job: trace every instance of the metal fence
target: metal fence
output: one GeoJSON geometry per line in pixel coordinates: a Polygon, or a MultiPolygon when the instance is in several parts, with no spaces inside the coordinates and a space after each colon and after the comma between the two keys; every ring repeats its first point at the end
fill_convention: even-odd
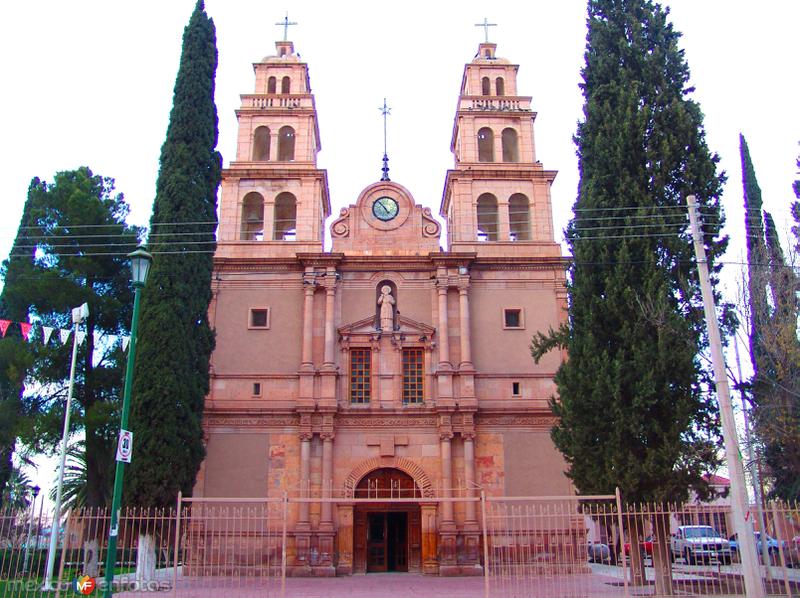
{"type": "MultiPolygon", "coordinates": [[[[480,523],[480,548],[483,579],[475,581],[476,596],[570,596],[745,595],[728,506],[622,504],[619,496],[537,497],[478,496],[425,497],[425,503],[454,503],[455,512],[463,512],[467,503],[472,503],[480,523]],[[689,536],[708,527],[721,537],[689,536]]],[[[113,592],[134,595],[152,592],[184,596],[232,595],[290,596],[296,580],[287,579],[287,567],[296,556],[292,530],[288,530],[293,512],[301,503],[320,502],[342,503],[343,498],[292,498],[286,495],[273,499],[181,499],[175,508],[155,510],[128,508],[121,511],[113,592]]],[[[109,520],[106,509],[84,509],[68,513],[60,526],[52,526],[30,512],[14,511],[0,513],[0,596],[40,596],[45,573],[47,548],[51,526],[59,535],[53,592],[44,595],[75,596],[77,583],[93,580],[101,591],[109,520]]],[[[765,591],[771,596],[800,596],[800,510],[797,504],[771,503],[762,514],[750,511],[756,522],[764,518],[767,535],[762,536],[767,559],[760,564],[765,591]]],[[[369,503],[378,499],[353,496],[346,499],[349,504],[369,503]]],[[[407,502],[414,499],[386,496],[384,502],[407,502]]],[[[326,593],[324,580],[319,580],[319,592],[326,593]]]]}

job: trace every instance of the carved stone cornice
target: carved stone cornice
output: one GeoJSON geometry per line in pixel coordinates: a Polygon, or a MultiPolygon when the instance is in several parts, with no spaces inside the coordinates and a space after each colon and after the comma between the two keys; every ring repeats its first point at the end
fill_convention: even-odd
{"type": "Polygon", "coordinates": [[[386,416],[375,416],[367,415],[363,416],[351,415],[341,415],[336,418],[336,428],[390,428],[394,429],[403,428],[433,428],[437,425],[438,421],[436,417],[432,415],[428,416],[408,415],[386,416]]]}

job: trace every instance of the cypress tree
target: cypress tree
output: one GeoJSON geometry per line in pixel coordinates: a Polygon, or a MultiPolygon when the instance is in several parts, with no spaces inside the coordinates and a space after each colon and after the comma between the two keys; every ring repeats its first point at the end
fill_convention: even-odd
{"type": "Polygon", "coordinates": [[[666,9],[647,0],[589,0],[586,65],[582,70],[585,117],[576,134],[580,171],[579,194],[567,233],[573,256],[569,288],[569,329],[560,336],[535,343],[543,351],[564,340],[570,355],[556,376],[560,399],[553,405],[561,420],[553,432],[554,441],[568,459],[570,477],[582,493],[605,493],[619,485],[628,501],[678,501],[686,498],[689,487],[705,492],[702,474],[714,461],[707,452],[703,432],[713,432],[714,404],[700,386],[705,378],[696,358],[706,342],[696,272],[686,219],[685,196],[695,193],[706,221],[705,242],[712,261],[725,247],[717,232],[722,222],[719,200],[724,176],[716,172],[718,158],[707,149],[700,108],[689,96],[689,71],[666,9]]]}
{"type": "Polygon", "coordinates": [[[217,59],[215,28],[199,0],[184,31],[182,52],[166,139],[161,151],[159,172],[151,222],[150,247],[155,258],[143,293],[130,425],[134,435],[133,459],[125,485],[127,502],[143,507],[172,505],[179,490],[190,496],[204,453],[202,438],[202,420],[204,400],[209,388],[209,359],[214,346],[214,338],[207,315],[211,294],[211,279],[216,223],[216,200],[222,160],[216,149],[218,133],[214,94],[217,59]]]}
{"type": "MultiPolygon", "coordinates": [[[[706,343],[699,288],[686,215],[685,196],[695,194],[704,218],[714,226],[705,228],[705,243],[712,261],[726,245],[715,232],[721,224],[719,198],[724,177],[716,171],[718,159],[706,146],[701,109],[690,97],[689,70],[678,42],[680,36],[668,21],[668,11],[648,0],[590,0],[588,4],[588,32],[581,88],[585,99],[584,116],[575,136],[580,170],[579,190],[567,236],[573,257],[568,284],[569,322],[560,332],[536,336],[532,347],[535,358],[557,345],[567,348],[569,356],[555,377],[559,397],[551,405],[559,420],[550,435],[568,464],[567,473],[580,493],[607,494],[620,487],[624,501],[684,501],[690,488],[707,495],[703,473],[718,464],[714,442],[716,416],[714,399],[701,385],[710,380],[697,358],[706,343]]],[[[660,574],[656,592],[669,593],[667,553],[668,538],[662,536],[655,559],[660,574]]]]}
{"type": "Polygon", "coordinates": [[[759,371],[763,363],[762,355],[764,350],[764,344],[760,339],[768,319],[767,289],[768,265],[764,226],[761,213],[763,205],[761,193],[745,138],[740,133],[740,150],[745,217],[745,227],[748,262],[748,308],[750,356],[754,374],[753,379],[754,402],[758,402],[760,391],[759,371]]]}

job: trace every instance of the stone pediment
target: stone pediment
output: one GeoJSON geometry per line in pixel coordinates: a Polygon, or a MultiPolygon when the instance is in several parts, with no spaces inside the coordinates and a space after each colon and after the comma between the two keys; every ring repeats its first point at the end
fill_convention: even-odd
{"type": "MultiPolygon", "coordinates": [[[[431,326],[404,316],[398,314],[396,329],[390,332],[395,335],[405,336],[410,338],[417,337],[421,340],[430,340],[436,332],[435,328],[431,326]]],[[[389,331],[381,331],[376,328],[377,320],[374,314],[355,322],[341,326],[338,330],[340,337],[345,339],[356,336],[368,336],[372,337],[377,335],[389,333],[389,331]]]]}
{"type": "Polygon", "coordinates": [[[416,204],[409,191],[399,184],[389,181],[380,181],[369,186],[361,193],[356,203],[342,209],[340,215],[331,225],[332,251],[352,255],[426,255],[440,250],[439,242],[441,226],[433,216],[429,208],[416,204]]]}

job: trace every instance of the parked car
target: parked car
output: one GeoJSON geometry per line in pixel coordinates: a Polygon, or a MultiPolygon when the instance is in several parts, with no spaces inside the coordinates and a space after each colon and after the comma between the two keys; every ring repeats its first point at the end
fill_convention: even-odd
{"type": "MultiPolygon", "coordinates": [[[[800,562],[800,542],[790,544],[785,541],[780,542],[767,534],[766,538],[768,553],[773,564],[777,564],[781,563],[779,550],[782,549],[784,558],[787,566],[792,567],[797,566],[800,562]]],[[[762,540],[760,531],[755,531],[754,534],[756,545],[756,550],[759,558],[763,560],[762,551],[762,540]]],[[[739,558],[738,551],[738,537],[735,533],[729,540],[734,558],[739,558]]],[[[800,540],[800,536],[794,539],[800,540]]]]}
{"type": "Polygon", "coordinates": [[[597,543],[589,542],[587,546],[588,558],[589,562],[596,563],[611,563],[611,551],[608,545],[603,543],[597,543]]]}
{"type": "Polygon", "coordinates": [[[718,561],[724,564],[730,564],[732,556],[730,542],[712,527],[703,525],[688,525],[679,527],[677,531],[672,537],[670,543],[670,556],[673,561],[677,558],[683,558],[687,564],[692,565],[699,561],[703,562],[718,561]]]}
{"type": "MultiPolygon", "coordinates": [[[[641,553],[643,557],[652,557],[653,553],[653,539],[652,535],[648,535],[640,544],[641,553]]],[[[630,543],[626,542],[624,545],[624,552],[625,556],[629,556],[630,547],[630,543]]]]}

